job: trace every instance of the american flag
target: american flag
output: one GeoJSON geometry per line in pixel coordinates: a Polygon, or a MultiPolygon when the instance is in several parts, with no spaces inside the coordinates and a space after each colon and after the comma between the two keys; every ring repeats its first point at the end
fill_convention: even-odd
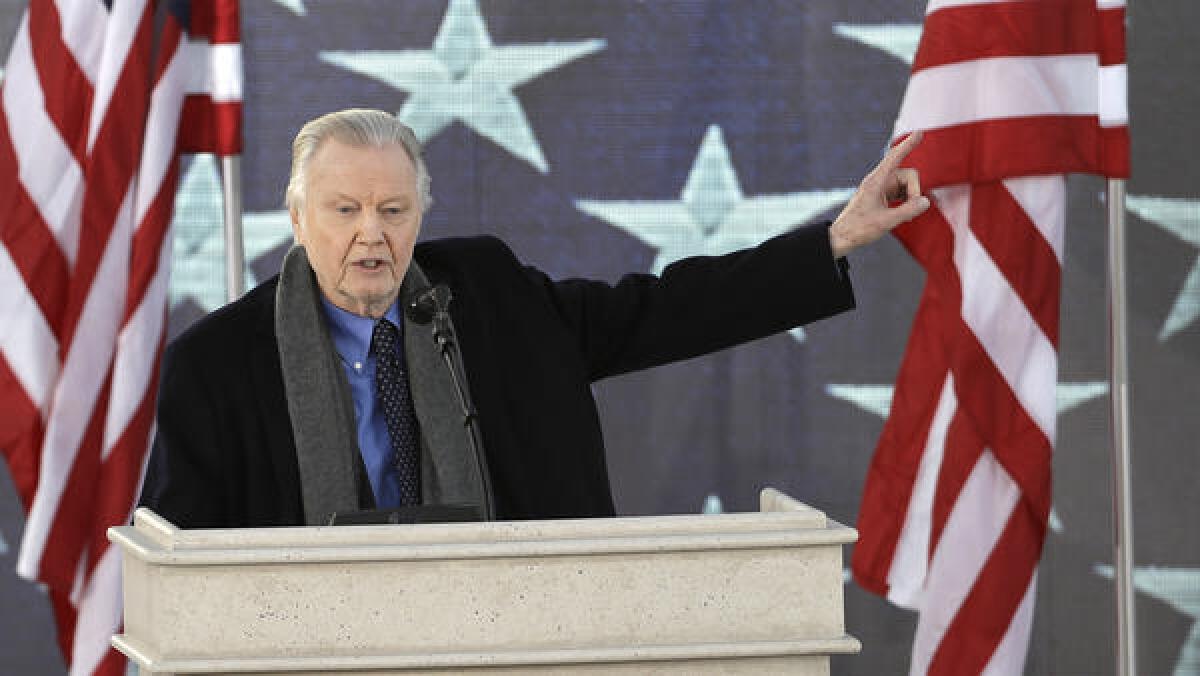
{"type": "Polygon", "coordinates": [[[177,147],[236,153],[240,144],[241,73],[236,0],[165,4],[163,21],[156,21],[157,4],[149,0],[115,2],[31,0],[13,44],[3,82],[0,155],[0,313],[7,325],[0,337],[0,441],[17,493],[28,512],[18,560],[18,574],[45,584],[57,619],[59,644],[72,673],[123,673],[125,660],[107,644],[120,622],[120,559],[105,537],[107,527],[127,521],[135,499],[152,430],[159,360],[164,339],[166,289],[171,251],[169,227],[177,175],[177,147]]]}
{"type": "Polygon", "coordinates": [[[859,518],[860,539],[852,565],[859,584],[919,613],[910,669],[912,674],[1022,674],[1031,629],[1037,569],[1051,506],[1051,454],[1055,438],[1059,300],[1065,214],[1065,172],[1090,172],[1112,177],[1127,177],[1129,151],[1125,94],[1124,0],[1054,0],[1026,1],[930,0],[908,87],[895,127],[895,138],[923,128],[927,138],[909,158],[934,196],[936,208],[896,232],[926,271],[927,281],[898,378],[893,404],[869,472],[859,518]]]}

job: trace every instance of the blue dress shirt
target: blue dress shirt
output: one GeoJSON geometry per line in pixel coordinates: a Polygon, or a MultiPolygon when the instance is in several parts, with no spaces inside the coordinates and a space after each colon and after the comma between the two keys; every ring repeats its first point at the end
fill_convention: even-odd
{"type": "MultiPolygon", "coordinates": [[[[370,352],[371,339],[376,320],[351,313],[336,306],[322,296],[322,301],[333,344],[341,360],[350,386],[356,416],[358,444],[375,497],[377,508],[394,507],[400,505],[400,489],[391,442],[383,410],[377,403],[375,392],[376,359],[370,352]]],[[[394,303],[383,315],[403,332],[398,306],[394,303]]],[[[403,350],[399,350],[402,365],[404,361],[403,350]]]]}

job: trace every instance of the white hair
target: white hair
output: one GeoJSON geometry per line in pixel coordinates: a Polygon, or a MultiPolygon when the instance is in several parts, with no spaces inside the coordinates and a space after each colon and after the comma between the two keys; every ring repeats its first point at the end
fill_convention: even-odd
{"type": "Polygon", "coordinates": [[[291,171],[285,195],[285,204],[288,209],[302,209],[305,198],[305,180],[309,162],[319,147],[330,138],[351,146],[380,148],[395,144],[402,146],[415,168],[417,193],[422,212],[426,212],[432,204],[430,189],[431,180],[421,154],[421,144],[412,130],[393,115],[384,111],[369,109],[347,109],[326,114],[310,121],[303,126],[293,141],[291,171]]]}

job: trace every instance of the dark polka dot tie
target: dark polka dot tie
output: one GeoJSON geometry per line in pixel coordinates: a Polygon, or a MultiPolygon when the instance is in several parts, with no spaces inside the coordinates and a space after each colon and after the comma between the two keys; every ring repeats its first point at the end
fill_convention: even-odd
{"type": "MultiPolygon", "coordinates": [[[[399,504],[403,506],[420,504],[420,482],[418,442],[418,428],[407,376],[402,365],[399,350],[400,334],[398,328],[386,319],[380,319],[375,326],[371,341],[371,350],[376,357],[375,390],[378,403],[382,408],[391,441],[395,472],[399,488],[399,504]]],[[[377,502],[386,503],[389,496],[377,496],[377,502]]],[[[378,504],[379,508],[391,505],[378,504]]]]}

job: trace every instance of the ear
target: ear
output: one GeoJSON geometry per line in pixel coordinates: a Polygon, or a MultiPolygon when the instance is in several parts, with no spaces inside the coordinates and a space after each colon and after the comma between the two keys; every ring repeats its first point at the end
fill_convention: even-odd
{"type": "Polygon", "coordinates": [[[293,232],[295,244],[304,245],[303,229],[300,223],[301,217],[299,210],[294,206],[289,209],[289,216],[293,232]]]}

